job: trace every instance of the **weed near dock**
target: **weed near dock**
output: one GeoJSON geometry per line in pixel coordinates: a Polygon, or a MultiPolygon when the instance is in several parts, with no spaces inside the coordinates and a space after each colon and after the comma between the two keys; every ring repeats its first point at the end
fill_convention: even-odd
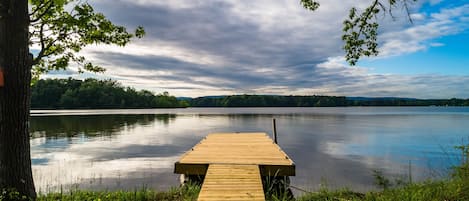
{"type": "Polygon", "coordinates": [[[186,184],[180,187],[172,188],[167,191],[157,191],[144,188],[131,191],[96,191],[76,190],[72,190],[66,193],[56,193],[40,194],[38,197],[38,201],[55,201],[59,200],[64,201],[158,201],[189,201],[196,200],[200,190],[200,186],[195,184],[186,184]]]}
{"type": "Polygon", "coordinates": [[[393,201],[398,200],[421,201],[446,201],[444,200],[450,201],[469,200],[469,181],[457,179],[450,179],[452,180],[438,181],[427,181],[425,182],[408,184],[404,186],[396,188],[384,190],[380,192],[369,192],[364,194],[355,192],[345,189],[332,191],[324,189],[318,192],[306,194],[296,199],[299,201],[333,201],[337,200],[360,201],[393,201]]]}

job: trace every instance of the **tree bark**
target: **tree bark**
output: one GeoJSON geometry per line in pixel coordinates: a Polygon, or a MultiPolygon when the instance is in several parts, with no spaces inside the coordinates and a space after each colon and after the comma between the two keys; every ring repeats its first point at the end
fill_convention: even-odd
{"type": "Polygon", "coordinates": [[[0,189],[7,188],[13,188],[22,194],[35,199],[36,195],[32,174],[31,163],[29,133],[30,88],[31,76],[32,56],[29,51],[28,31],[29,25],[28,4],[28,0],[0,0],[0,65],[4,70],[4,87],[0,87],[0,189]]]}

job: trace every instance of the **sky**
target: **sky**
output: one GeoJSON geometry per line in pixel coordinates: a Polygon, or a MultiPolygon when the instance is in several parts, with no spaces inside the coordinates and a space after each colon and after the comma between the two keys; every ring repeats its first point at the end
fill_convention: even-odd
{"type": "Polygon", "coordinates": [[[379,16],[379,56],[361,59],[356,66],[349,66],[344,59],[342,35],[342,22],[348,15],[348,10],[353,7],[362,9],[371,4],[372,0],[319,0],[321,7],[314,12],[302,8],[298,0],[170,0],[87,0],[99,12],[104,13],[110,20],[131,30],[140,25],[146,28],[146,36],[142,39],[134,40],[130,45],[123,47],[104,45],[93,45],[86,48],[81,53],[90,61],[108,69],[104,74],[78,73],[72,65],[68,71],[51,72],[41,77],[46,78],[74,77],[81,79],[88,77],[117,80],[123,85],[160,93],[166,91],[175,96],[194,97],[214,95],[251,94],[364,96],[371,97],[448,98],[469,98],[469,0],[419,0],[408,5],[413,24],[408,20],[408,16],[402,5],[393,8],[393,18],[388,14],[379,16]]]}

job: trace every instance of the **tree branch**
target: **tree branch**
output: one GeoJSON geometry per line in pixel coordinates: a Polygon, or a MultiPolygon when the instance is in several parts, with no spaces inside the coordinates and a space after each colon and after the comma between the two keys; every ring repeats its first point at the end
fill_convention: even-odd
{"type": "MultiPolygon", "coordinates": [[[[369,8],[368,12],[366,14],[364,19],[367,21],[367,20],[373,12],[374,8],[378,5],[379,1],[380,0],[374,0],[374,4],[373,2],[372,6],[368,7],[367,9],[369,8]]],[[[360,24],[360,29],[358,33],[360,36],[361,34],[362,33],[363,33],[364,24],[362,24],[361,26],[360,24]]],[[[366,25],[366,22],[365,23],[366,25]]]]}
{"type": "Polygon", "coordinates": [[[40,27],[39,34],[39,39],[41,48],[40,52],[39,52],[37,57],[33,59],[32,65],[34,65],[38,64],[42,57],[43,57],[45,50],[44,33],[44,29],[45,23],[42,23],[40,27]]]}
{"type": "Polygon", "coordinates": [[[30,16],[30,17],[36,14],[36,12],[37,12],[42,9],[48,5],[47,3],[49,3],[50,5],[51,1],[49,1],[49,2],[41,4],[42,5],[38,7],[33,11],[31,11],[33,12],[29,14],[30,16]]]}
{"type": "MultiPolygon", "coordinates": [[[[46,54],[46,51],[50,49],[57,41],[62,40],[67,36],[67,33],[60,33],[58,37],[46,44],[45,45],[44,28],[45,23],[42,23],[40,29],[40,35],[39,33],[40,39],[39,37],[41,47],[41,51],[39,52],[37,57],[33,59],[33,65],[35,65],[39,63],[42,58],[47,57],[54,54],[56,53],[53,51],[46,54]]],[[[65,30],[63,29],[59,32],[63,32],[65,30]]],[[[49,38],[51,37],[46,37],[49,38]]]]}
{"type": "MultiPolygon", "coordinates": [[[[32,19],[31,18],[30,23],[33,23],[39,21],[42,17],[46,15],[51,8],[52,8],[54,4],[53,1],[49,1],[49,4],[45,10],[34,19],[32,19]]],[[[40,6],[42,7],[37,9],[31,14],[29,15],[31,16],[33,15],[40,10],[46,6],[40,6]]]]}
{"type": "Polygon", "coordinates": [[[411,24],[413,24],[413,20],[412,20],[409,9],[407,2],[407,0],[404,0],[404,7],[406,11],[408,18],[411,24]]]}

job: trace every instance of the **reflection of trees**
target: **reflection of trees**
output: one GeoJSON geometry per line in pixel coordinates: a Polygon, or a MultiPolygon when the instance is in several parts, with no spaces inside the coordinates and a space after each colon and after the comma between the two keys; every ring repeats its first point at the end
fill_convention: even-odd
{"type": "Polygon", "coordinates": [[[102,136],[110,136],[120,131],[127,129],[131,129],[137,126],[143,126],[151,124],[156,121],[160,122],[166,125],[176,118],[176,114],[143,114],[141,115],[92,115],[70,116],[32,116],[30,123],[30,132],[34,137],[43,136],[51,138],[62,137],[73,137],[79,135],[84,135],[89,137],[102,136]]]}

